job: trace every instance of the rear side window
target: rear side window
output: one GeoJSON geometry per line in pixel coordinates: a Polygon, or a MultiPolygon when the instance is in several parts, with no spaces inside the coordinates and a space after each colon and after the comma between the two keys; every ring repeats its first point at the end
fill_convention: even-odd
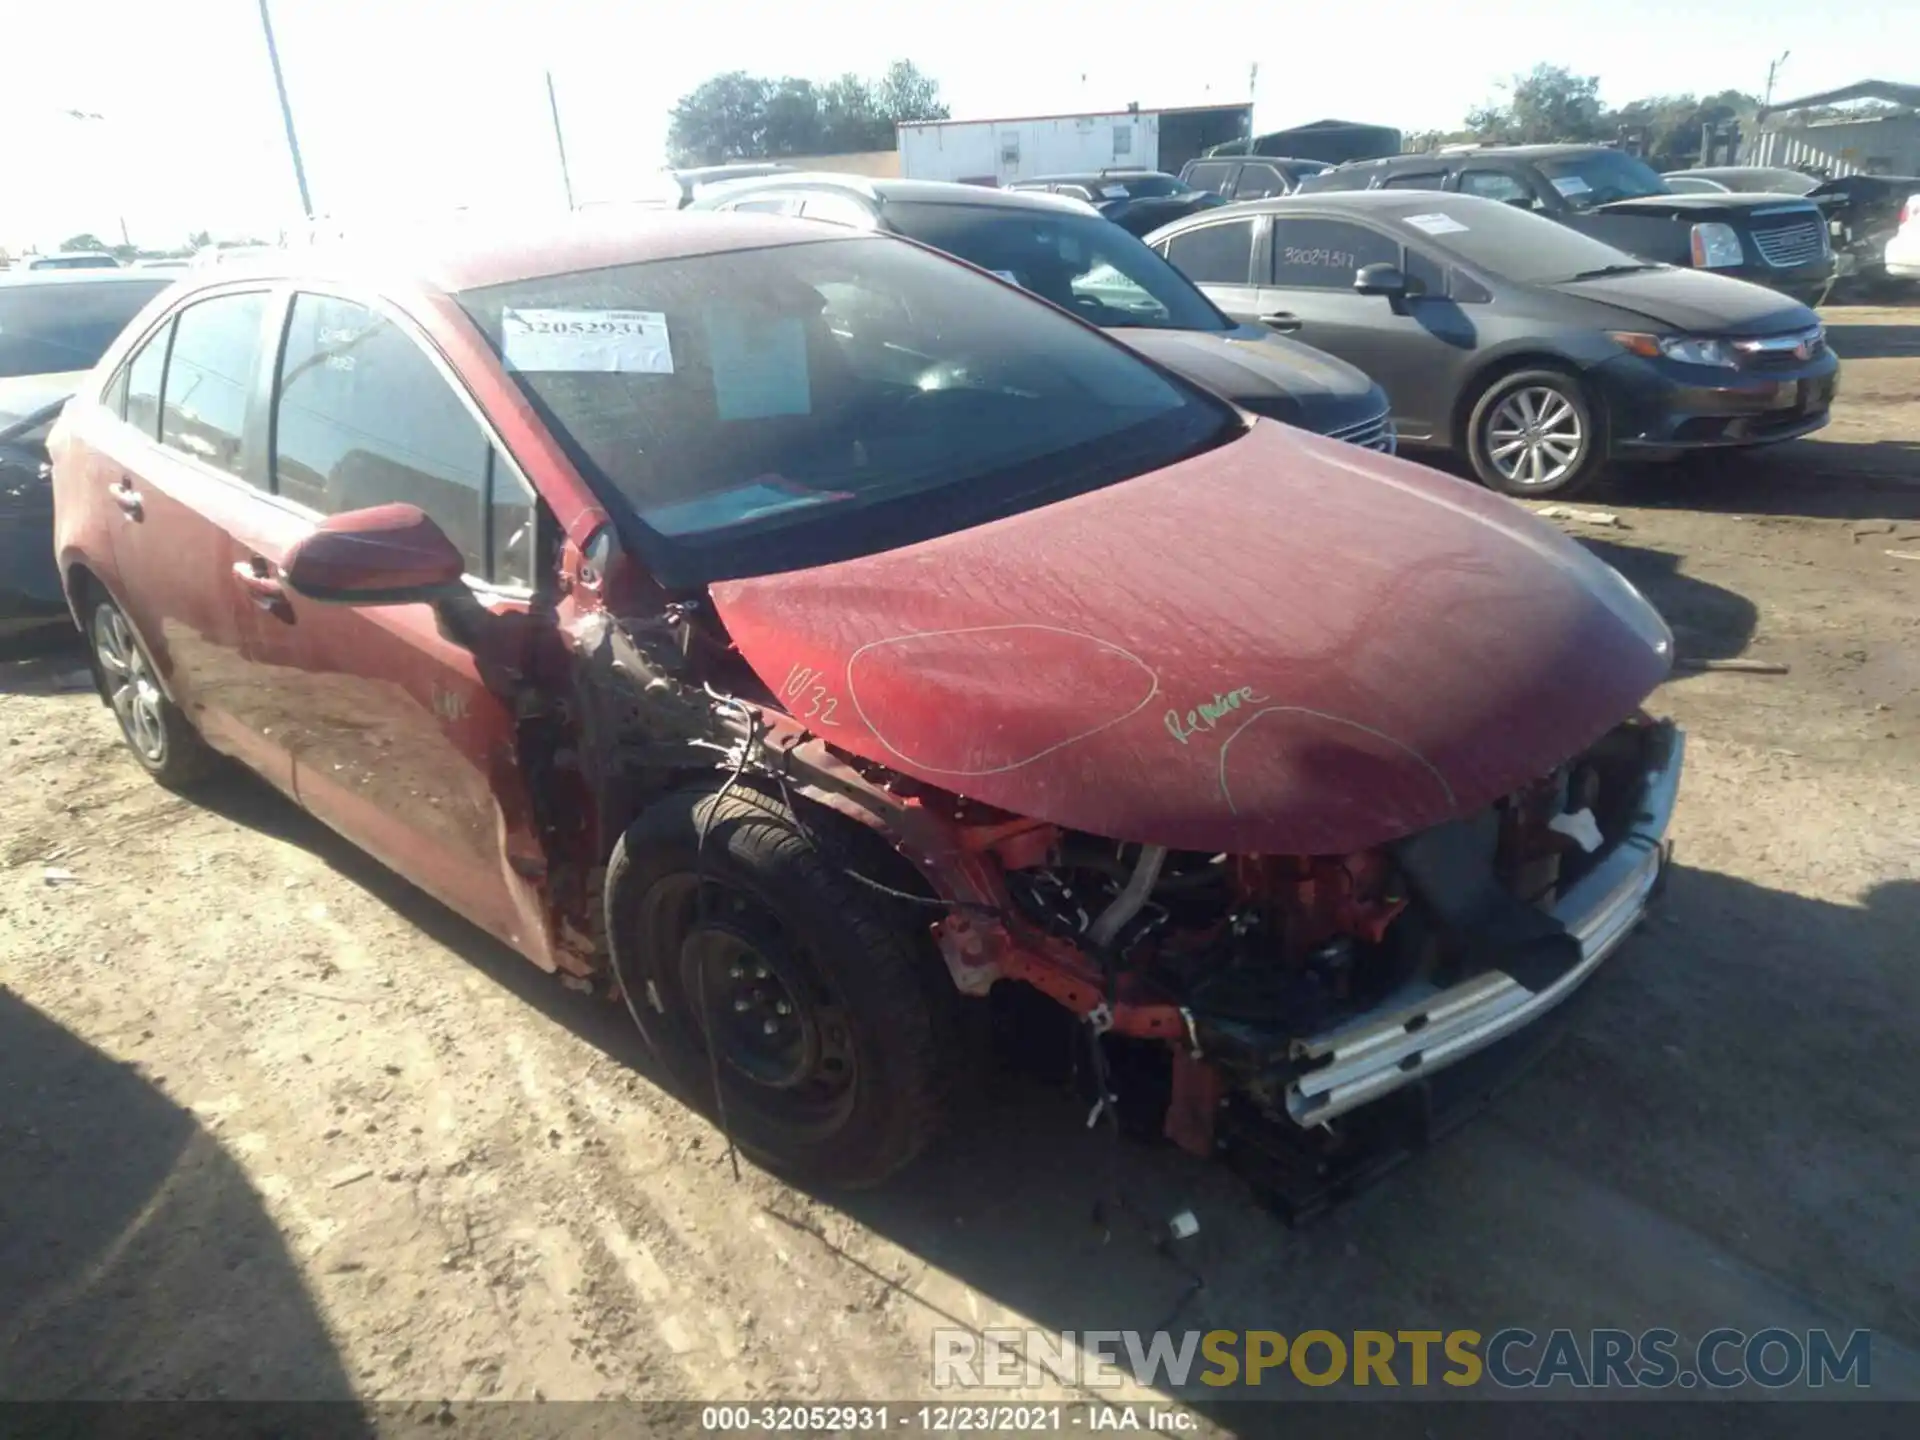
{"type": "Polygon", "coordinates": [[[148,438],[158,438],[162,387],[173,325],[170,319],[142,345],[125,367],[126,387],[124,418],[148,438]]]}
{"type": "Polygon", "coordinates": [[[1176,235],[1168,242],[1166,253],[1170,262],[1195,282],[1243,285],[1248,283],[1253,241],[1253,221],[1244,220],[1199,226],[1176,235]]]}
{"type": "Polygon", "coordinates": [[[1223,193],[1232,175],[1233,165],[1226,163],[1191,164],[1182,175],[1187,184],[1197,189],[1223,193]]]}
{"type": "Polygon", "coordinates": [[[248,399],[261,349],[261,333],[267,297],[263,291],[219,296],[190,305],[176,315],[162,398],[161,442],[236,477],[244,477],[243,433],[248,399]]]}
{"type": "Polygon", "coordinates": [[[30,284],[0,287],[0,378],[87,370],[94,366],[133,317],[170,282],[163,280],[105,280],[94,282],[30,284]]]}
{"type": "Polygon", "coordinates": [[[1234,193],[1235,200],[1243,200],[1283,195],[1289,190],[1287,179],[1272,165],[1248,163],[1242,168],[1234,193]]]}
{"type": "Polygon", "coordinates": [[[1390,176],[1382,182],[1382,189],[1439,190],[1444,188],[1445,172],[1438,170],[1421,172],[1410,172],[1390,176]]]}
{"type": "Polygon", "coordinates": [[[302,292],[294,298],[283,352],[275,411],[273,469],[277,494],[326,515],[397,502],[415,505],[435,521],[464,556],[468,573],[504,585],[531,585],[533,508],[531,492],[506,459],[496,457],[490,440],[435,364],[407,333],[372,309],[345,299],[302,292]]]}
{"type": "Polygon", "coordinates": [[[1401,246],[1392,238],[1350,222],[1332,220],[1276,217],[1272,234],[1272,284],[1285,288],[1351,289],[1357,269],[1379,262],[1400,265],[1402,256],[1401,246]]]}

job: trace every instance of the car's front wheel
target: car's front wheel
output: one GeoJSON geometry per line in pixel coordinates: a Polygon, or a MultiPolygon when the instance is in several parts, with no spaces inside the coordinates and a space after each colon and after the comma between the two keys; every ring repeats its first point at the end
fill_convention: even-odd
{"type": "Polygon", "coordinates": [[[110,599],[97,600],[87,631],[106,697],[132,755],[158,782],[171,788],[183,788],[205,778],[216,767],[216,759],[187,718],[161,690],[150,658],[124,612],[110,599]]]}
{"type": "Polygon", "coordinates": [[[925,935],[874,892],[846,879],[844,856],[824,851],[816,831],[771,794],[743,786],[723,795],[707,788],[671,794],[646,811],[616,845],[606,876],[606,919],[614,968],[633,1018],[686,1097],[717,1114],[744,1150],[773,1168],[849,1187],[877,1183],[918,1155],[941,1124],[953,1078],[952,988],[925,935]]]}
{"type": "Polygon", "coordinates": [[[1605,464],[1607,448],[1596,408],[1581,381],[1570,373],[1547,369],[1530,369],[1502,375],[1486,388],[1473,406],[1467,428],[1468,459],[1481,482],[1506,494],[1521,497],[1567,496],[1587,484],[1605,464]]]}

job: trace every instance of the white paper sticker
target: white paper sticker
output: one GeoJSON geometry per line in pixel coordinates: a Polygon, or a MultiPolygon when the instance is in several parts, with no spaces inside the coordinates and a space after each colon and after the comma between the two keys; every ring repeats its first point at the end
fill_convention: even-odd
{"type": "Polygon", "coordinates": [[[1022,283],[1015,273],[1003,270],[992,270],[988,272],[1010,284],[1018,286],[1022,283]]]}
{"type": "Polygon", "coordinates": [[[1576,175],[1553,177],[1550,182],[1562,196],[1570,197],[1590,193],[1590,186],[1584,179],[1576,175]]]}
{"type": "Polygon", "coordinates": [[[592,309],[508,309],[502,311],[503,353],[508,367],[523,372],[675,373],[665,314],[658,312],[592,309]]]}
{"type": "Polygon", "coordinates": [[[1430,235],[1436,235],[1466,232],[1468,227],[1447,214],[1437,212],[1406,217],[1406,223],[1413,226],[1430,235]]]}
{"type": "Polygon", "coordinates": [[[1129,197],[1129,193],[1126,187],[1122,185],[1110,185],[1102,187],[1101,193],[1104,198],[1115,199],[1124,199],[1129,197]]]}

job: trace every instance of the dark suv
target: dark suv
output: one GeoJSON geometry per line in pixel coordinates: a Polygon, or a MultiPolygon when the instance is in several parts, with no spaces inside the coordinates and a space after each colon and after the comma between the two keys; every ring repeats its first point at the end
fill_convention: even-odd
{"type": "Polygon", "coordinates": [[[1245,157],[1211,157],[1192,160],[1183,167],[1178,179],[1196,190],[1209,191],[1229,200],[1249,200],[1291,194],[1308,178],[1331,168],[1325,162],[1287,157],[1249,156],[1245,157]]]}
{"type": "Polygon", "coordinates": [[[1824,215],[1812,201],[1774,194],[1677,193],[1643,160],[1603,146],[1565,144],[1477,148],[1349,163],[1305,179],[1299,187],[1305,193],[1377,189],[1421,189],[1455,191],[1500,201],[1541,214],[1647,260],[1708,270],[1765,285],[1811,305],[1822,300],[1837,271],[1824,215]]]}

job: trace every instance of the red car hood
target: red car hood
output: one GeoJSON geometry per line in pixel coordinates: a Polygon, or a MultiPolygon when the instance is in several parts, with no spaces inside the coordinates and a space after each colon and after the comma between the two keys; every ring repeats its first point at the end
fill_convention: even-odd
{"type": "Polygon", "coordinates": [[[1518,506],[1459,479],[1262,420],[1243,439],[1146,476],[931,541],[843,563],[714,585],[713,601],[743,655],[794,714],[838,747],[986,804],[1102,836],[1210,851],[1344,854],[1476,810],[1558,765],[1626,717],[1668,673],[1672,640],[1658,616],[1616,572],[1518,506]]]}

